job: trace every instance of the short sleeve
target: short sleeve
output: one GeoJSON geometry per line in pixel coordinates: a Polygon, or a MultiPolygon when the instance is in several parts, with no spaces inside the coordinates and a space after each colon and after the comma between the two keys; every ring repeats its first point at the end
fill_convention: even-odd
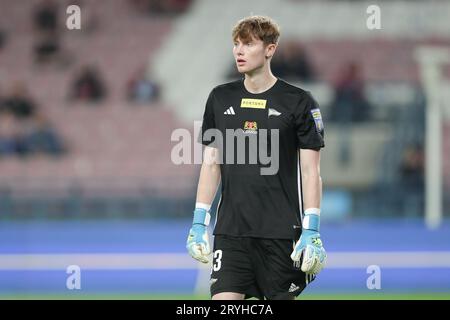
{"type": "Polygon", "coordinates": [[[312,96],[307,92],[297,107],[295,114],[295,127],[297,138],[297,147],[303,149],[311,149],[318,150],[324,147],[324,127],[321,112],[318,104],[312,96]]]}
{"type": "Polygon", "coordinates": [[[205,137],[205,132],[210,129],[216,129],[215,119],[214,112],[214,89],[209,95],[206,104],[204,113],[203,118],[202,126],[200,134],[197,140],[200,143],[204,145],[209,145],[214,142],[214,135],[210,138],[206,136],[205,137]]]}

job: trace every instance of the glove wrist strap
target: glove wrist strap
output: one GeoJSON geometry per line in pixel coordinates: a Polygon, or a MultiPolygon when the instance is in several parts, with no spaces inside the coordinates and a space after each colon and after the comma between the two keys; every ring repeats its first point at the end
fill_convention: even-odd
{"type": "Polygon", "coordinates": [[[305,215],[303,219],[302,225],[303,229],[306,229],[315,231],[319,232],[320,228],[320,209],[315,208],[312,208],[305,210],[305,215]]]}
{"type": "Polygon", "coordinates": [[[209,225],[210,221],[210,213],[206,210],[202,208],[196,208],[194,211],[193,224],[201,224],[207,226],[209,225]]]}

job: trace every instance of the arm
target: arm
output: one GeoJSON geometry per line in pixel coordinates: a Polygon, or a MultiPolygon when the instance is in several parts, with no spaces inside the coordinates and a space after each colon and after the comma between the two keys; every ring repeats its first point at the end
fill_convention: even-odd
{"type": "Polygon", "coordinates": [[[322,191],[322,180],[320,174],[320,151],[311,150],[307,149],[300,149],[300,161],[302,177],[302,185],[304,205],[304,209],[315,208],[320,208],[321,203],[322,191]]]}
{"type": "Polygon", "coordinates": [[[196,206],[194,212],[193,223],[188,236],[186,247],[190,255],[195,259],[208,264],[208,256],[210,252],[210,247],[207,229],[210,219],[210,215],[209,211],[215,196],[220,179],[220,166],[217,161],[218,157],[218,150],[211,147],[206,147],[204,153],[204,161],[201,168],[197,191],[196,206]]]}
{"type": "Polygon", "coordinates": [[[322,269],[325,263],[327,257],[320,238],[320,208],[322,193],[322,182],[320,174],[320,152],[314,150],[300,149],[300,161],[302,177],[302,185],[304,208],[304,215],[302,223],[302,234],[300,238],[297,242],[291,255],[292,261],[301,261],[301,270],[306,273],[317,275],[322,269]]]}
{"type": "Polygon", "coordinates": [[[196,202],[206,204],[210,206],[214,199],[220,180],[221,176],[220,171],[220,166],[217,162],[218,149],[206,146],[204,153],[204,162],[202,163],[198,185],[197,190],[197,195],[196,202]]]}

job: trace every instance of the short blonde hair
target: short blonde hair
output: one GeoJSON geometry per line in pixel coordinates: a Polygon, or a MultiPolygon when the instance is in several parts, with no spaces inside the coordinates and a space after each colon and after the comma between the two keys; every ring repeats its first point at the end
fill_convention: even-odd
{"type": "Polygon", "coordinates": [[[277,23],[270,18],[265,16],[254,15],[245,18],[239,21],[234,27],[232,31],[232,37],[235,42],[238,38],[244,41],[249,41],[253,38],[255,38],[263,41],[265,45],[272,44],[277,44],[280,34],[280,29],[277,23]]]}

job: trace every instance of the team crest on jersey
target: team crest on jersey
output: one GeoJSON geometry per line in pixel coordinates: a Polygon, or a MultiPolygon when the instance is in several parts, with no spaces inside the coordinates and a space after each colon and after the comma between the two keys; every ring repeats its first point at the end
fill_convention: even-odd
{"type": "Polygon", "coordinates": [[[324,127],[321,114],[320,109],[316,108],[317,109],[312,109],[311,112],[313,119],[314,119],[316,128],[318,132],[322,132],[324,128],[324,127]]]}
{"type": "Polygon", "coordinates": [[[244,133],[251,133],[256,134],[257,132],[258,127],[257,126],[257,122],[255,121],[245,121],[244,126],[244,133]]]}
{"type": "Polygon", "coordinates": [[[267,100],[259,99],[251,99],[243,98],[241,101],[241,108],[248,108],[261,109],[265,109],[267,100]]]}

